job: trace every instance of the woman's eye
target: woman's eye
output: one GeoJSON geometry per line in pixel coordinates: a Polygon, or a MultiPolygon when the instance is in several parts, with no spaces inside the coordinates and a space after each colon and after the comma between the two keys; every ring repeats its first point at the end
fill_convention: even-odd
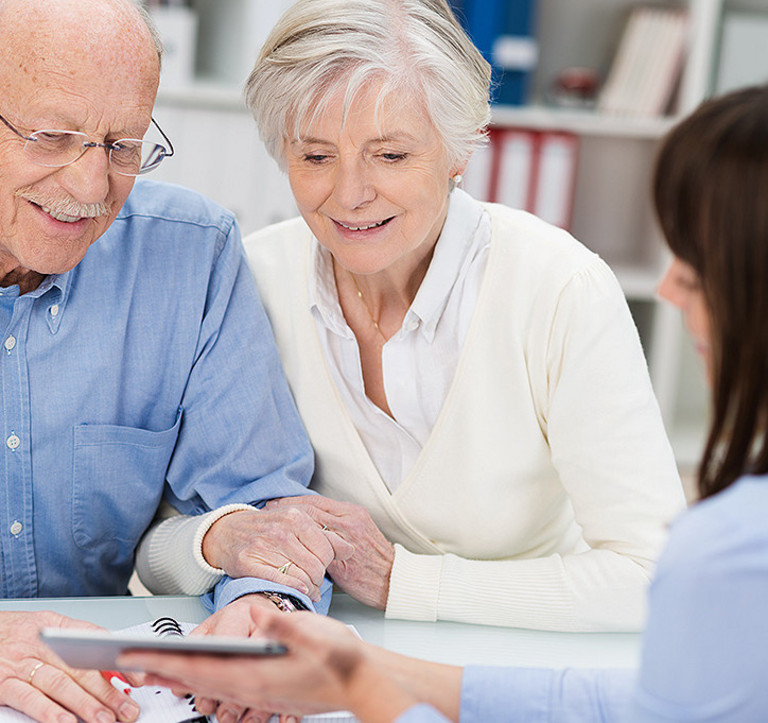
{"type": "Polygon", "coordinates": [[[307,162],[315,164],[319,164],[324,162],[328,159],[328,155],[318,154],[305,154],[303,159],[307,162]]]}
{"type": "Polygon", "coordinates": [[[407,157],[407,153],[381,153],[380,157],[386,161],[393,162],[403,160],[407,157]]]}

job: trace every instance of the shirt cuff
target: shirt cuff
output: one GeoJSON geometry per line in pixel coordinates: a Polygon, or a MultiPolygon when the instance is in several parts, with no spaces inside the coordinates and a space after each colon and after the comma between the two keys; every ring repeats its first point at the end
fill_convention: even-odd
{"type": "Polygon", "coordinates": [[[301,601],[310,610],[323,614],[327,614],[332,595],[332,584],[329,578],[325,578],[321,587],[321,600],[315,603],[306,595],[288,586],[257,578],[248,577],[235,579],[225,576],[216,586],[213,590],[202,597],[203,603],[209,612],[217,611],[237,599],[245,595],[266,591],[288,595],[301,601]]]}
{"type": "Polygon", "coordinates": [[[400,545],[395,543],[395,557],[390,577],[390,584],[385,616],[389,618],[435,622],[438,618],[438,604],[443,562],[443,555],[418,555],[410,552],[400,545]]]}

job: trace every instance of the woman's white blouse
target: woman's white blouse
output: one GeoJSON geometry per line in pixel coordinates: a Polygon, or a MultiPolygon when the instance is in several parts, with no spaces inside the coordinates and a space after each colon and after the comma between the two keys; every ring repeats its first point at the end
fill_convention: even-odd
{"type": "Polygon", "coordinates": [[[491,230],[489,219],[480,206],[460,189],[452,192],[445,224],[426,275],[400,329],[384,346],[382,361],[385,392],[392,417],[373,404],[365,394],[359,348],[355,336],[343,317],[336,289],[330,253],[315,241],[313,257],[315,273],[310,275],[309,297],[321,344],[333,378],[365,447],[390,491],[394,491],[414,465],[435,424],[455,374],[460,353],[477,299],[488,256],[491,230]]]}

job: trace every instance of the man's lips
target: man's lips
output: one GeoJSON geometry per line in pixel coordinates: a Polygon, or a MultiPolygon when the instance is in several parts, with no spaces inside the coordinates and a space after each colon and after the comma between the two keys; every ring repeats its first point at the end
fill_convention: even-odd
{"type": "Polygon", "coordinates": [[[62,212],[59,212],[55,210],[45,206],[39,206],[42,210],[56,220],[66,223],[74,223],[82,219],[83,217],[71,216],[62,212]]]}

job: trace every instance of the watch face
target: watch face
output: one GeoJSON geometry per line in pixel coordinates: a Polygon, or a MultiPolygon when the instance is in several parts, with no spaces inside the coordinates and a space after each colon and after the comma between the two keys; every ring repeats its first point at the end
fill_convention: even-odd
{"type": "Polygon", "coordinates": [[[269,592],[264,592],[264,596],[274,603],[279,610],[286,612],[295,612],[298,608],[293,602],[292,598],[283,595],[279,593],[269,592]]]}

